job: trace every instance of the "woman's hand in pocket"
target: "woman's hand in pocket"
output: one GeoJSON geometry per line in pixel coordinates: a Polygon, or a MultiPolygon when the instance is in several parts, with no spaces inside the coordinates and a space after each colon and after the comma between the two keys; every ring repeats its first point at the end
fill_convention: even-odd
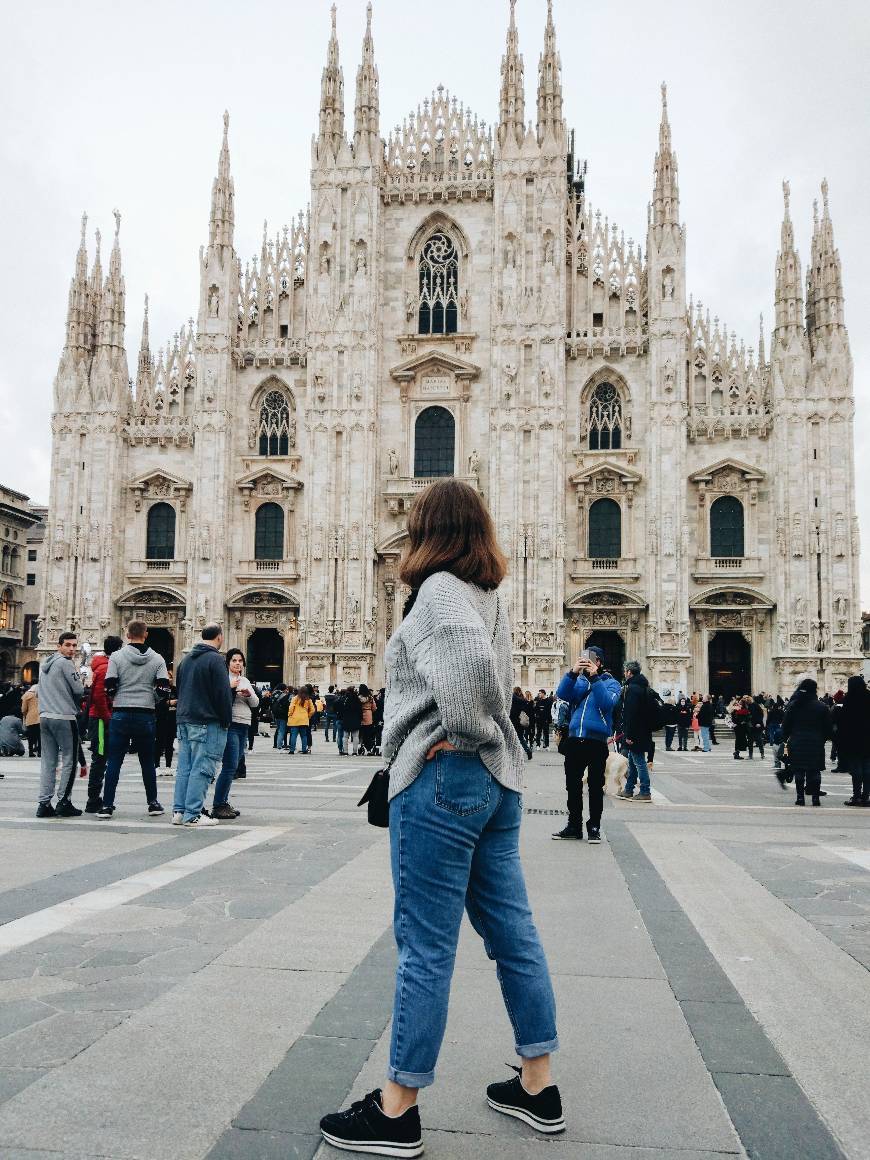
{"type": "Polygon", "coordinates": [[[455,751],[456,747],[452,746],[448,741],[442,740],[431,747],[426,755],[426,760],[432,760],[439,751],[455,751]]]}

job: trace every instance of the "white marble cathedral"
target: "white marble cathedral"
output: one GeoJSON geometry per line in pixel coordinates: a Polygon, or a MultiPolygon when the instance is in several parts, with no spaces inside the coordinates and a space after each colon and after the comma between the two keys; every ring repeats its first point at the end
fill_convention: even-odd
{"type": "Polygon", "coordinates": [[[404,594],[396,573],[409,505],[431,477],[453,473],[481,488],[511,562],[509,581],[517,678],[526,687],[552,686],[568,656],[590,641],[602,644],[611,664],[636,655],[657,685],[726,691],[787,690],[808,670],[831,690],[860,668],[858,553],[854,487],[852,364],[826,186],[816,215],[804,298],[786,185],[771,350],[747,348],[686,294],[685,245],[665,91],[644,249],[591,207],[563,115],[561,68],[552,13],[548,10],[533,119],[529,122],[512,3],[500,84],[498,124],[490,130],[441,86],[383,139],[370,15],[357,74],[352,131],[346,127],[335,10],[311,155],[311,206],[243,265],[234,248],[234,199],[226,116],[206,245],[201,250],[198,313],[154,359],[146,314],[133,389],[125,352],[125,291],[117,231],[105,278],[98,249],[89,273],[84,228],[70,290],[66,339],[54,388],[52,483],[43,618],[45,648],[69,625],[94,641],[136,613],[148,619],[152,642],[171,657],[190,645],[207,619],[221,619],[258,679],[382,681],[384,645],[400,615],[404,594]]]}

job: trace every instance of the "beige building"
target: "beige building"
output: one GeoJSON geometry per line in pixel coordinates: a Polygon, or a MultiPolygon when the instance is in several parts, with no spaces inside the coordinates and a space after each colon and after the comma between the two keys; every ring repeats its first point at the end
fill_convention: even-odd
{"type": "Polygon", "coordinates": [[[31,663],[36,660],[37,624],[42,588],[38,559],[41,553],[37,545],[44,527],[43,520],[46,509],[32,506],[26,495],[0,485],[0,683],[31,682],[39,668],[31,663]]]}
{"type": "Polygon", "coordinates": [[[125,349],[125,291],[117,226],[105,276],[98,247],[90,269],[84,229],[70,290],[66,340],[55,385],[52,476],[44,611],[48,640],[69,624],[94,641],[137,611],[152,624],[152,640],[170,655],[189,645],[206,619],[222,619],[259,679],[382,680],[384,643],[400,617],[404,594],[397,573],[409,505],[428,479],[454,473],[481,488],[512,564],[509,580],[517,679],[527,687],[552,686],[569,655],[596,641],[616,668],[625,654],[639,658],[657,685],[728,691],[789,690],[806,670],[834,689],[862,664],[854,494],[852,365],[826,184],[815,220],[806,284],[793,238],[787,185],[775,279],[775,329],[752,346],[734,336],[689,296],[677,169],[664,88],[659,138],[649,190],[638,190],[638,203],[650,202],[645,245],[634,244],[592,204],[563,114],[561,67],[551,11],[544,30],[534,104],[528,106],[512,5],[493,128],[489,128],[440,86],[385,140],[381,133],[377,73],[369,23],[347,123],[334,12],[311,158],[311,204],[244,265],[234,247],[235,204],[226,121],[214,184],[196,316],[154,358],[146,318],[132,388],[125,349]]]}

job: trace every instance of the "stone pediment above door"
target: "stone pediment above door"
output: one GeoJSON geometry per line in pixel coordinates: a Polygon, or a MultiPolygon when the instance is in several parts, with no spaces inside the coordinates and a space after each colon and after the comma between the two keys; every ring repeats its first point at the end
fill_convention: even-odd
{"type": "Polygon", "coordinates": [[[245,510],[250,510],[251,498],[264,498],[285,499],[304,486],[299,479],[273,467],[263,466],[245,474],[236,480],[236,486],[243,494],[245,510]]]}
{"type": "Polygon", "coordinates": [[[423,400],[460,397],[467,401],[470,394],[470,383],[480,377],[481,370],[479,366],[446,351],[426,350],[390,368],[390,375],[400,385],[402,401],[406,401],[411,395],[423,400]]]}
{"type": "Polygon", "coordinates": [[[625,496],[631,504],[636,489],[642,479],[641,474],[615,457],[611,459],[601,459],[571,475],[569,481],[579,495],[586,495],[592,498],[608,496],[625,496]]]}
{"type": "Polygon", "coordinates": [[[143,474],[132,479],[127,486],[133,494],[135,511],[141,510],[142,501],[160,499],[179,502],[180,510],[184,510],[186,501],[192,491],[192,483],[165,470],[158,469],[143,474]]]}

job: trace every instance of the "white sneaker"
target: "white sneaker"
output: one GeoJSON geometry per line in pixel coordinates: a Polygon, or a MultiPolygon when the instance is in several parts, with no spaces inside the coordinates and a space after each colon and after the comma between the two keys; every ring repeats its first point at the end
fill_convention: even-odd
{"type": "Polygon", "coordinates": [[[220,822],[216,819],[202,814],[198,817],[182,823],[185,827],[200,828],[218,826],[220,822]]]}
{"type": "Polygon", "coordinates": [[[184,815],[182,811],[175,811],[172,816],[171,825],[182,825],[184,820],[184,815]]]}

